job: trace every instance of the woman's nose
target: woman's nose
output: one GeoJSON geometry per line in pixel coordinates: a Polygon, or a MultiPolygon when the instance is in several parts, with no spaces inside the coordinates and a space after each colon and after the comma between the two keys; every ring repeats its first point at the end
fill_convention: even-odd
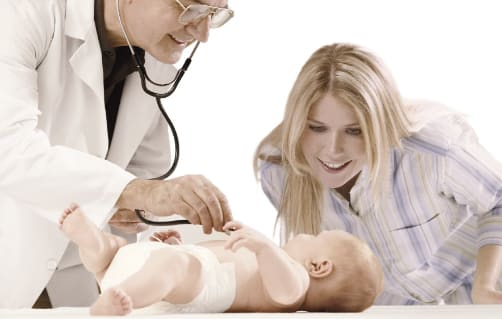
{"type": "Polygon", "coordinates": [[[330,135],[329,147],[330,151],[331,151],[336,154],[342,152],[343,150],[343,143],[342,138],[339,133],[334,133],[330,135]]]}
{"type": "Polygon", "coordinates": [[[202,42],[207,42],[209,36],[210,22],[211,18],[212,17],[208,16],[196,22],[195,22],[188,25],[186,27],[187,32],[196,40],[202,42]]]}

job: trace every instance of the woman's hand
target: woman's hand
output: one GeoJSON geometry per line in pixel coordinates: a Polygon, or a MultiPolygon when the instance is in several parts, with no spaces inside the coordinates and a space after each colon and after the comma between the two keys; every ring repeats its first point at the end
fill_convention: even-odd
{"type": "Polygon", "coordinates": [[[502,304],[502,292],[497,290],[497,283],[502,273],[502,246],[498,245],[486,245],[479,249],[476,262],[477,262],[472,291],[471,295],[474,304],[502,304]]]}
{"type": "Polygon", "coordinates": [[[473,303],[476,304],[502,304],[502,292],[497,290],[486,287],[478,287],[474,286],[472,291],[472,295],[473,303]]]}

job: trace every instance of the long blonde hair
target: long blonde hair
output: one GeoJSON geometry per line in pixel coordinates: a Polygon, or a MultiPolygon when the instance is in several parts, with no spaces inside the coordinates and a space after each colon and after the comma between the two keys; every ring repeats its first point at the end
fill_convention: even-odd
{"type": "Polygon", "coordinates": [[[325,94],[332,94],[352,107],[360,123],[366,151],[371,193],[374,201],[379,203],[384,187],[383,182],[388,180],[388,155],[393,147],[400,147],[401,138],[409,135],[410,127],[399,91],[393,81],[392,77],[378,57],[363,48],[350,44],[337,43],[324,46],[315,51],[303,66],[289,94],[282,122],[259,143],[254,158],[254,168],[258,178],[259,168],[263,160],[281,165],[285,171],[286,177],[276,222],[281,224],[281,238],[286,239],[295,234],[302,233],[318,234],[321,229],[324,191],[320,183],[312,176],[310,168],[303,154],[300,142],[305,128],[310,110],[325,94]],[[281,152],[279,156],[270,155],[267,149],[271,146],[281,152]]]}

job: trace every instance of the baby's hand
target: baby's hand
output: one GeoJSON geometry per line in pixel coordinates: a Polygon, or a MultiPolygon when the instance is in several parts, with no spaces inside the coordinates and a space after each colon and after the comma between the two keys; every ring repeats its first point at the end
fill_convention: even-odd
{"type": "Polygon", "coordinates": [[[241,247],[245,247],[254,252],[257,253],[266,248],[274,247],[275,245],[273,242],[257,231],[240,223],[236,221],[230,221],[225,224],[223,228],[224,231],[231,231],[230,237],[226,242],[224,248],[229,249],[235,252],[241,247]]]}
{"type": "Polygon", "coordinates": [[[168,230],[166,231],[153,233],[150,237],[150,241],[157,241],[172,245],[178,245],[182,243],[181,238],[181,236],[179,232],[175,230],[168,230]]]}

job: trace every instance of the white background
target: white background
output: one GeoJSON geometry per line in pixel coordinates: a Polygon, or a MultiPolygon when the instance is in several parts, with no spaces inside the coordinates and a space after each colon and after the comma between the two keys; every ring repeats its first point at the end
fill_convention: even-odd
{"type": "Polygon", "coordinates": [[[481,141],[498,159],[502,161],[502,125],[500,117],[502,113],[501,83],[502,65],[502,23],[498,0],[449,1],[445,0],[411,1],[373,0],[273,0],[267,1],[229,0],[229,4],[235,11],[235,18],[220,29],[212,30],[209,42],[200,46],[186,75],[176,93],[164,101],[166,108],[177,128],[181,142],[180,163],[174,176],[185,174],[204,174],[226,194],[236,218],[256,228],[271,237],[275,218],[275,211],[255,180],[252,169],[252,158],[257,144],[281,119],[288,93],[302,65],[314,50],[323,45],[335,42],[352,42],[368,48],[382,58],[393,74],[405,98],[420,98],[439,101],[469,115],[481,141]]]}

